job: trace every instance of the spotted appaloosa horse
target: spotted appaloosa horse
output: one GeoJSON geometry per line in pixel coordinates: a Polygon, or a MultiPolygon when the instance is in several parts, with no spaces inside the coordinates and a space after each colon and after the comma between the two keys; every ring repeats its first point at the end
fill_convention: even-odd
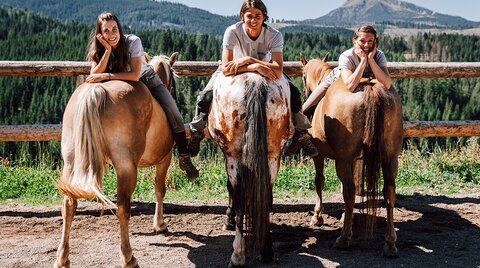
{"type": "MultiPolygon", "coordinates": [[[[314,137],[314,141],[320,153],[317,157],[313,158],[316,171],[315,181],[317,194],[317,199],[311,224],[319,224],[323,222],[321,214],[323,210],[322,193],[324,182],[324,157],[335,159],[336,172],[342,183],[343,196],[345,203],[344,225],[341,232],[341,236],[336,240],[334,247],[345,248],[349,246],[352,235],[352,222],[355,199],[355,187],[366,184],[367,206],[367,234],[371,234],[374,224],[377,206],[377,191],[381,165],[384,181],[383,192],[386,204],[387,214],[387,227],[383,252],[386,257],[397,257],[396,238],[393,219],[393,210],[395,202],[395,179],[397,175],[398,163],[398,156],[402,147],[403,133],[402,107],[398,94],[393,86],[387,90],[382,84],[369,81],[360,84],[353,93],[348,90],[341,78],[331,85],[325,96],[318,105],[313,115],[311,133],[314,137]],[[355,183],[354,174],[358,175],[364,181],[355,183]],[[363,168],[361,164],[363,159],[363,168]]],[[[301,56],[305,89],[307,94],[316,88],[321,79],[327,75],[332,69],[325,60],[313,59],[308,62],[301,56]]]]}
{"type": "Polygon", "coordinates": [[[208,119],[208,127],[210,134],[220,147],[225,157],[228,180],[228,188],[232,210],[230,216],[234,215],[236,231],[233,247],[234,251],[230,261],[230,265],[244,265],[246,260],[246,246],[245,235],[252,238],[255,254],[259,253],[262,261],[270,261],[273,257],[272,241],[270,236],[269,215],[272,203],[272,186],[279,170],[281,153],[290,131],[290,92],[287,80],[283,77],[277,81],[271,81],[255,73],[244,73],[239,75],[226,77],[220,74],[215,78],[212,107],[208,119]]]}
{"type": "MultiPolygon", "coordinates": [[[[64,196],[62,210],[63,224],[62,235],[54,267],[69,267],[69,241],[71,225],[76,211],[78,199],[97,199],[106,204],[114,205],[102,192],[102,179],[107,162],[112,164],[117,175],[117,215],[120,227],[122,267],[138,267],[137,261],[133,254],[129,240],[129,222],[131,206],[131,197],[137,181],[137,168],[156,165],[155,191],[157,200],[153,226],[154,232],[163,232],[168,229],[163,217],[163,201],[166,189],[165,184],[166,174],[172,158],[173,136],[165,114],[158,102],[154,100],[146,86],[140,82],[132,83],[116,80],[101,83],[84,83],[77,88],[70,99],[65,110],[63,120],[61,146],[64,163],[63,173],[56,186],[64,196]]],[[[175,61],[177,52],[169,58],[155,57],[150,62],[159,73],[162,80],[168,87],[175,87],[172,83],[173,72],[170,67],[175,61]]]]}

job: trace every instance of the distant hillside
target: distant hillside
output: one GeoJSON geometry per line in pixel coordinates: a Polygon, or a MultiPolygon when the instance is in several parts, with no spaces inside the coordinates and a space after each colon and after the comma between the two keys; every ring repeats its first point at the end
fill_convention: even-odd
{"type": "Polygon", "coordinates": [[[377,24],[394,23],[405,23],[413,26],[416,24],[431,27],[461,28],[480,27],[480,22],[476,22],[470,21],[458,16],[453,16],[437,13],[428,9],[407,2],[396,0],[348,0],[340,7],[323,16],[316,19],[303,21],[308,24],[335,25],[337,26],[342,25],[348,26],[363,23],[373,23],[377,24]]]}
{"type": "Polygon", "coordinates": [[[73,21],[84,23],[90,25],[94,23],[97,16],[103,11],[107,10],[116,14],[121,21],[122,25],[127,26],[133,29],[164,29],[168,28],[190,32],[198,32],[218,35],[222,35],[226,27],[239,19],[235,16],[227,17],[216,15],[204,10],[196,8],[192,8],[181,4],[162,1],[161,2],[146,0],[122,0],[108,1],[86,0],[1,0],[0,6],[7,7],[16,7],[25,8],[64,22],[73,21]]]}

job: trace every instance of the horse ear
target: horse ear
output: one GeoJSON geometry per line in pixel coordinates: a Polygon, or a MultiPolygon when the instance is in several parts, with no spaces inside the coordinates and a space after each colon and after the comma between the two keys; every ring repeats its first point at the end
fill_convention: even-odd
{"type": "Polygon", "coordinates": [[[173,65],[176,61],[177,57],[179,53],[180,52],[176,52],[172,53],[172,54],[169,59],[169,65],[172,66],[173,66],[173,65]]]}
{"type": "Polygon", "coordinates": [[[301,52],[300,56],[300,60],[303,66],[304,66],[309,62],[307,61],[306,61],[304,56],[301,52]]]}
{"type": "Polygon", "coordinates": [[[323,61],[326,62],[329,60],[329,53],[328,53],[324,56],[323,61]]]}
{"type": "Polygon", "coordinates": [[[147,63],[149,63],[150,62],[152,58],[148,53],[144,52],[144,57],[147,63]]]}

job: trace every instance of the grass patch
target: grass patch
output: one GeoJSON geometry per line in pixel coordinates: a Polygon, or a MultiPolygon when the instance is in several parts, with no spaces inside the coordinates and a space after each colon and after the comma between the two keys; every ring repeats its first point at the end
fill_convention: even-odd
{"type": "MultiPolygon", "coordinates": [[[[467,146],[450,151],[422,152],[414,147],[403,150],[399,158],[399,169],[396,182],[397,188],[397,193],[406,195],[417,194],[443,194],[472,193],[480,191],[480,152],[478,139],[472,138],[467,146]]],[[[0,203],[45,204],[60,204],[62,198],[52,182],[60,177],[60,172],[51,167],[57,166],[50,163],[40,164],[33,166],[22,166],[6,161],[0,161],[0,203]]],[[[227,180],[224,161],[222,156],[218,155],[207,159],[195,159],[195,163],[201,171],[201,175],[197,180],[191,181],[185,177],[178,167],[177,158],[168,171],[166,202],[185,202],[191,200],[219,201],[226,202],[228,196],[226,184],[227,180]]],[[[312,198],[312,202],[315,195],[315,172],[312,161],[308,158],[286,158],[282,160],[281,167],[274,188],[274,197],[282,199],[299,199],[312,198]]],[[[133,197],[134,201],[155,202],[155,172],[154,168],[139,169],[137,185],[133,197]]],[[[340,193],[341,186],[335,172],[334,161],[327,159],[324,172],[325,178],[324,197],[334,193],[340,193]]],[[[110,167],[104,177],[103,186],[104,191],[108,197],[114,200],[117,186],[115,171],[110,167]]]]}

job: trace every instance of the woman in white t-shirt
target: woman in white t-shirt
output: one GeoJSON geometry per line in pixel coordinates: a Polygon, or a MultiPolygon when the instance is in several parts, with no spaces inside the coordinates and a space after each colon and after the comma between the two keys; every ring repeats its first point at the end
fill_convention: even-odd
{"type": "MultiPolygon", "coordinates": [[[[266,24],[268,18],[266,5],[260,0],[246,0],[242,5],[240,11],[240,21],[232,25],[227,28],[223,37],[222,61],[221,65],[213,75],[204,90],[200,92],[197,99],[196,112],[195,116],[190,125],[192,136],[189,146],[189,150],[192,156],[198,154],[200,145],[213,96],[213,87],[214,81],[219,72],[223,72],[226,76],[239,74],[246,72],[256,72],[265,77],[272,80],[278,80],[283,74],[283,48],[284,42],[282,34],[276,29],[266,24]]],[[[292,141],[304,148],[307,155],[314,156],[318,154],[316,147],[312,143],[310,134],[306,130],[311,127],[309,120],[301,111],[301,102],[300,93],[296,87],[290,82],[291,96],[291,107],[295,133],[292,141]]]]}
{"type": "Polygon", "coordinates": [[[92,63],[90,74],[85,81],[92,83],[115,79],[116,80],[141,81],[147,86],[153,96],[163,108],[173,132],[173,137],[176,143],[179,153],[179,166],[186,173],[189,178],[195,178],[199,176],[198,171],[192,163],[188,148],[183,118],[180,113],[175,101],[153,68],[144,61],[144,50],[139,37],[131,34],[125,35],[117,17],[111,13],[107,12],[103,12],[97,18],[95,30],[91,38],[87,58],[92,63]]]}
{"type": "Polygon", "coordinates": [[[355,31],[353,39],[353,47],[343,52],[339,58],[338,65],[318,86],[312,93],[302,106],[303,110],[306,114],[310,114],[314,112],[316,106],[326,93],[329,86],[341,76],[347,88],[353,92],[359,84],[361,78],[367,77],[374,78],[388,89],[391,87],[391,81],[387,66],[387,61],[384,53],[378,49],[379,42],[377,33],[373,26],[369,25],[363,25],[355,31]]]}

